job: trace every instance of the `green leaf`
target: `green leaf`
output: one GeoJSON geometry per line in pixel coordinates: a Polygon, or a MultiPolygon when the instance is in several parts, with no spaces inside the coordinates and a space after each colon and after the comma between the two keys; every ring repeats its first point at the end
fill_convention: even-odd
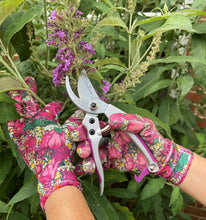
{"type": "Polygon", "coordinates": [[[180,112],[177,107],[177,105],[173,99],[169,97],[163,99],[160,104],[159,110],[159,114],[158,115],[161,120],[165,123],[171,125],[177,122],[180,117],[180,112]]]}
{"type": "Polygon", "coordinates": [[[35,177],[34,177],[30,179],[26,184],[22,186],[18,192],[14,195],[8,203],[7,205],[11,205],[21,201],[23,201],[23,200],[28,198],[36,193],[37,193],[37,182],[35,177]]]}
{"type": "Polygon", "coordinates": [[[149,88],[145,91],[144,96],[144,98],[149,95],[161,89],[165,88],[169,86],[173,83],[173,80],[168,80],[164,79],[166,80],[161,80],[154,84],[149,88]]]}
{"type": "MultiPolygon", "coordinates": [[[[133,30],[138,26],[144,24],[145,24],[156,21],[164,20],[168,19],[172,16],[181,15],[187,16],[192,15],[206,15],[206,12],[195,9],[183,9],[185,10],[176,11],[178,12],[168,13],[167,14],[160,16],[158,16],[146,19],[139,20],[135,20],[132,28],[133,30]]],[[[176,29],[175,27],[174,29],[176,29]]]]}
{"type": "Polygon", "coordinates": [[[175,14],[171,16],[167,19],[167,21],[158,29],[165,31],[178,29],[185,30],[189,32],[194,32],[194,28],[193,30],[192,25],[190,20],[186,15],[180,14],[175,14]]]}
{"type": "Polygon", "coordinates": [[[183,198],[181,194],[179,194],[177,199],[176,200],[172,205],[171,208],[173,215],[174,216],[180,212],[182,210],[184,202],[183,203],[183,198]]]}
{"type": "Polygon", "coordinates": [[[119,198],[125,198],[130,199],[139,197],[134,193],[129,191],[129,190],[122,188],[113,188],[111,189],[106,189],[104,193],[105,193],[106,196],[111,196],[119,198]]]}
{"type": "Polygon", "coordinates": [[[133,94],[134,99],[136,102],[145,97],[147,93],[149,94],[150,92],[146,92],[152,89],[150,88],[156,88],[153,86],[159,82],[160,82],[160,78],[164,71],[171,70],[173,66],[174,65],[167,65],[165,66],[161,66],[153,68],[153,69],[142,77],[141,78],[141,83],[136,86],[135,88],[135,92],[133,94]]]}
{"type": "Polygon", "coordinates": [[[29,220],[32,218],[30,218],[25,215],[21,213],[16,211],[12,211],[10,215],[9,216],[9,220],[29,220]]]}
{"type": "Polygon", "coordinates": [[[163,122],[158,118],[150,112],[145,109],[134,106],[129,104],[123,103],[117,102],[119,103],[111,103],[113,104],[117,107],[121,109],[121,110],[126,112],[128,113],[137,114],[144,117],[150,118],[156,125],[157,126],[158,126],[165,130],[168,136],[168,137],[172,139],[171,135],[171,131],[169,126],[163,122]]]}
{"type": "Polygon", "coordinates": [[[15,105],[13,104],[6,103],[0,102],[1,115],[0,116],[0,123],[7,123],[9,121],[16,120],[20,118],[20,115],[17,113],[15,105]]]}
{"type": "Polygon", "coordinates": [[[4,141],[8,141],[6,139],[3,131],[1,125],[0,126],[0,140],[4,141]]]}
{"type": "Polygon", "coordinates": [[[125,175],[125,174],[117,170],[113,169],[109,169],[104,171],[105,178],[104,183],[105,181],[105,186],[108,186],[116,182],[120,182],[118,183],[124,182],[128,180],[125,175]]]}
{"type": "Polygon", "coordinates": [[[7,0],[5,1],[0,3],[0,25],[4,20],[18,5],[24,1],[25,0],[7,0]]]}
{"type": "MultiPolygon", "coordinates": [[[[193,24],[193,28],[195,31],[195,33],[200,34],[205,34],[206,32],[206,27],[205,22],[200,22],[196,24],[193,24]]],[[[196,49],[194,48],[192,47],[192,49],[196,49]]],[[[193,37],[192,38],[193,40],[193,37]]]]}
{"type": "Polygon", "coordinates": [[[133,193],[136,193],[144,183],[145,181],[145,179],[144,179],[140,182],[135,181],[135,180],[136,179],[132,178],[129,183],[127,187],[128,190],[133,193]]]}
{"type": "Polygon", "coordinates": [[[165,184],[165,180],[161,178],[156,178],[158,179],[151,179],[143,189],[140,196],[141,196],[141,200],[144,200],[154,196],[156,194],[163,188],[165,184]]]}
{"type": "Polygon", "coordinates": [[[178,77],[177,82],[178,87],[181,92],[181,97],[185,96],[191,89],[193,87],[194,81],[192,76],[188,75],[186,76],[182,76],[178,77]]]}
{"type": "Polygon", "coordinates": [[[124,219],[131,220],[135,220],[135,219],[132,212],[127,208],[129,207],[122,206],[118,203],[113,203],[113,207],[114,206],[119,217],[119,220],[126,220],[124,219]]]}
{"type": "Polygon", "coordinates": [[[29,22],[42,12],[43,8],[43,2],[42,2],[37,5],[33,7],[32,7],[24,13],[18,18],[13,22],[10,24],[6,32],[5,33],[4,41],[6,46],[8,46],[8,44],[13,35],[19,31],[29,22]]]}
{"type": "MultiPolygon", "coordinates": [[[[199,58],[206,60],[206,40],[204,35],[193,35],[191,41],[192,50],[191,51],[191,56],[199,58]]],[[[198,79],[202,81],[203,79],[206,83],[206,69],[205,64],[204,64],[197,62],[198,63],[194,62],[193,61],[192,66],[196,76],[198,77],[198,79]]],[[[206,27],[205,23],[204,21],[204,24],[206,27]]]]}
{"type": "Polygon", "coordinates": [[[8,213],[9,209],[10,208],[6,206],[8,205],[0,200],[0,213],[8,213]]]}
{"type": "Polygon", "coordinates": [[[171,207],[177,200],[180,194],[180,189],[176,186],[174,186],[173,189],[170,200],[169,206],[171,207]]]}
{"type": "Polygon", "coordinates": [[[12,155],[5,151],[2,151],[0,155],[1,155],[0,166],[0,186],[3,183],[8,174],[12,167],[12,155]]]}
{"type": "Polygon", "coordinates": [[[98,188],[95,186],[90,184],[85,181],[82,181],[83,192],[87,201],[87,202],[97,220],[119,220],[119,218],[114,208],[104,195],[100,196],[100,192],[98,188]]]}
{"type": "Polygon", "coordinates": [[[120,17],[111,16],[107,16],[109,17],[106,17],[99,21],[97,25],[95,26],[93,30],[95,30],[99,28],[99,27],[106,26],[118,26],[124,28],[126,32],[127,31],[128,33],[128,28],[124,22],[120,17]]]}
{"type": "Polygon", "coordinates": [[[12,103],[16,103],[14,102],[16,101],[11,98],[5,93],[0,93],[0,102],[12,103]]]}
{"type": "Polygon", "coordinates": [[[11,77],[1,77],[0,80],[0,93],[3,92],[14,90],[18,90],[23,89],[23,88],[20,82],[11,77]]]}
{"type": "Polygon", "coordinates": [[[188,62],[194,64],[192,63],[197,63],[206,65],[206,59],[204,59],[200,57],[188,56],[169,56],[169,57],[161,59],[156,59],[152,61],[150,61],[150,63],[151,65],[161,63],[176,63],[180,64],[188,62]]]}
{"type": "Polygon", "coordinates": [[[103,59],[105,56],[105,48],[102,44],[98,43],[97,44],[95,50],[97,54],[100,58],[101,59],[103,59]]]}
{"type": "Polygon", "coordinates": [[[94,65],[97,66],[103,66],[109,64],[118,65],[124,67],[126,69],[125,65],[120,61],[119,57],[115,57],[113,58],[109,58],[101,60],[98,60],[97,63],[96,61],[94,65]]]}

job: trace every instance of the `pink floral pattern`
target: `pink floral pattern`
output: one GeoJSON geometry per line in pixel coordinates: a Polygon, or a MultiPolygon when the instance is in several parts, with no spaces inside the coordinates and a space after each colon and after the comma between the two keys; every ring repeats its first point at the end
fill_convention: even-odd
{"type": "MultiPolygon", "coordinates": [[[[110,118],[109,125],[114,129],[121,129],[121,130],[139,134],[151,151],[158,163],[160,170],[155,174],[157,174],[168,180],[175,185],[179,185],[184,179],[188,171],[193,159],[193,153],[189,150],[181,146],[174,143],[168,139],[163,137],[156,128],[154,124],[150,119],[142,117],[137,115],[131,114],[123,114],[119,113],[117,114],[113,114],[110,118]]],[[[116,133],[113,139],[117,142],[122,142],[122,135],[120,136],[116,133]]],[[[140,167],[140,163],[138,163],[138,168],[140,170],[146,166],[142,164],[142,168],[140,167]]],[[[131,150],[132,143],[128,142],[129,149],[131,150]]],[[[130,170],[131,163],[130,161],[129,166],[125,168],[130,170]]],[[[137,158],[140,156],[145,157],[140,153],[137,158]]],[[[139,161],[143,161],[143,159],[139,159],[139,161]]],[[[130,156],[134,154],[129,153],[130,156]]]]}
{"type": "MultiPolygon", "coordinates": [[[[77,111],[62,125],[59,124],[58,119],[58,115],[61,110],[62,104],[59,102],[53,102],[48,104],[41,110],[33,97],[24,91],[18,91],[14,92],[10,92],[10,96],[20,102],[16,104],[17,110],[23,118],[16,121],[11,121],[7,124],[11,139],[17,144],[20,153],[28,166],[34,173],[38,181],[38,190],[40,197],[42,210],[44,210],[44,204],[51,193],[57,189],[66,185],[73,185],[81,189],[81,186],[74,173],[73,159],[76,149],[76,143],[73,141],[83,141],[86,137],[85,130],[82,128],[81,123],[84,115],[82,111],[77,111]]],[[[36,93],[36,85],[34,80],[29,77],[26,81],[36,93]]]]}

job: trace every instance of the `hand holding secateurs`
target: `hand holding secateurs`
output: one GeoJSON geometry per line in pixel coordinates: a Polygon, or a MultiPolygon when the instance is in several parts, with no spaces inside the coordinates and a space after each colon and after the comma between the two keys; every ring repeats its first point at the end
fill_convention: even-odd
{"type": "MultiPolygon", "coordinates": [[[[118,113],[124,113],[123,111],[116,107],[101,100],[97,94],[90,81],[87,75],[85,70],[83,70],[78,80],[78,92],[79,98],[75,95],[71,88],[68,76],[66,78],[66,86],[68,94],[70,98],[77,107],[86,112],[85,116],[82,122],[87,131],[88,140],[92,149],[92,156],[96,166],[96,170],[98,174],[100,183],[100,194],[102,195],[104,188],[104,174],[102,164],[100,159],[99,150],[99,143],[102,138],[102,134],[106,131],[111,129],[109,125],[102,129],[101,130],[98,115],[101,114],[105,114],[109,119],[112,114],[118,113]]],[[[125,131],[132,141],[138,150],[143,153],[147,161],[147,166],[143,169],[138,177],[135,175],[136,181],[140,182],[144,176],[146,176],[149,172],[153,173],[157,173],[159,169],[156,160],[150,151],[148,147],[140,137],[136,134],[126,131],[125,131]]]]}

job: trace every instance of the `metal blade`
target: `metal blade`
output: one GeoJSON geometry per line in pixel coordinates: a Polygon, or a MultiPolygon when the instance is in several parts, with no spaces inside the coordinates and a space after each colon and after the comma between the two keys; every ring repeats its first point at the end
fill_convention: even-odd
{"type": "Polygon", "coordinates": [[[97,94],[90,81],[85,70],[83,70],[80,75],[78,81],[78,93],[80,98],[83,99],[87,100],[90,99],[95,98],[99,98],[99,96],[97,94]]]}
{"type": "Polygon", "coordinates": [[[75,95],[70,85],[69,78],[70,77],[66,76],[66,82],[65,80],[66,84],[66,88],[69,96],[72,102],[79,108],[83,110],[85,109],[85,105],[87,108],[87,104],[82,100],[75,95]]]}
{"type": "Polygon", "coordinates": [[[100,186],[100,195],[102,195],[104,190],[104,173],[102,165],[100,158],[99,151],[99,143],[102,138],[101,130],[98,117],[92,114],[87,113],[84,118],[82,122],[87,131],[88,140],[92,149],[92,156],[96,166],[96,170],[99,178],[100,186]],[[93,122],[91,124],[91,118],[93,122]]]}

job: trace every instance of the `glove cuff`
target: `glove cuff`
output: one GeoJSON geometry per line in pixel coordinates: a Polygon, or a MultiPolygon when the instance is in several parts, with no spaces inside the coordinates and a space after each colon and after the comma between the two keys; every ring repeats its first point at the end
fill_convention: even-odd
{"type": "Polygon", "coordinates": [[[168,155],[167,159],[166,159],[164,164],[157,173],[157,174],[166,179],[174,185],[178,185],[181,184],[186,176],[189,169],[191,165],[192,161],[194,157],[192,151],[189,150],[179,145],[172,143],[173,147],[168,155]]]}
{"type": "Polygon", "coordinates": [[[44,206],[47,199],[51,194],[53,192],[60,188],[64,187],[65,186],[75,186],[82,191],[81,185],[79,181],[77,179],[74,173],[74,168],[71,163],[68,165],[60,165],[57,169],[55,173],[54,172],[52,169],[50,172],[49,167],[51,165],[47,165],[42,173],[37,177],[38,181],[38,191],[40,199],[40,204],[42,208],[43,211],[45,212],[44,206]]]}

